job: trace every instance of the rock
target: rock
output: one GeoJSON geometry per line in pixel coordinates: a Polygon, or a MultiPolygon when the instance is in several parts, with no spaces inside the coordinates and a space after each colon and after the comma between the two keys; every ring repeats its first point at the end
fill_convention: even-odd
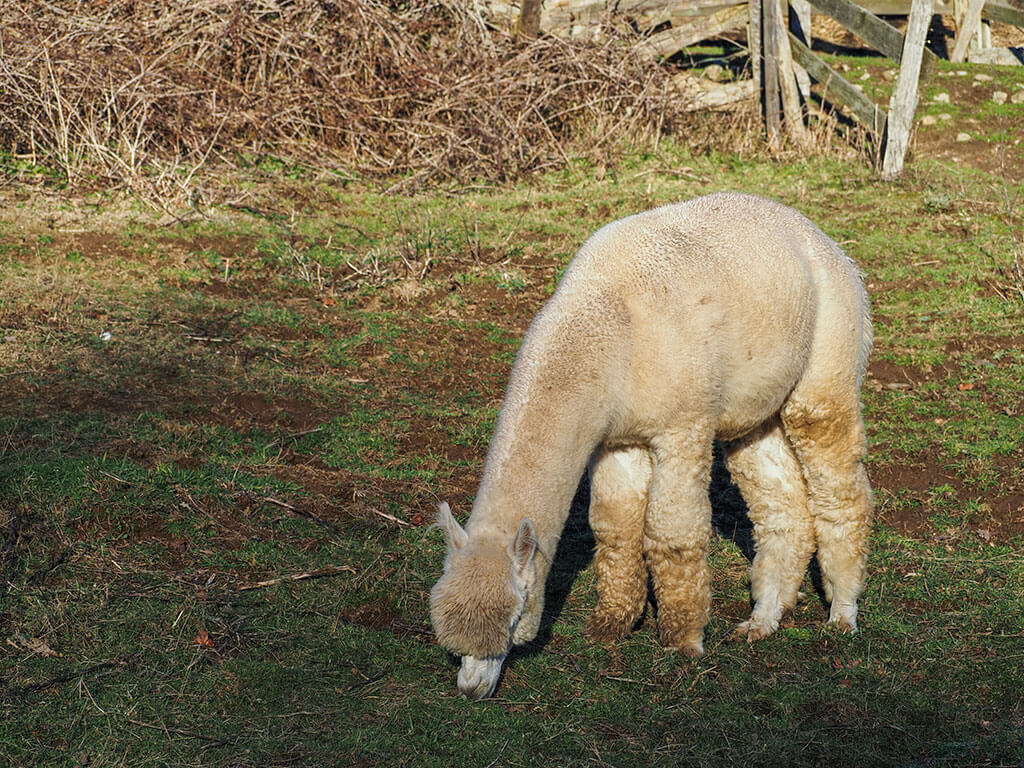
{"type": "Polygon", "coordinates": [[[974,48],[968,51],[968,61],[973,64],[978,64],[1008,66],[1019,66],[1021,63],[1020,48],[1000,47],[990,47],[988,48],[974,48]]]}
{"type": "Polygon", "coordinates": [[[685,71],[672,76],[669,83],[678,95],[684,99],[688,110],[725,108],[734,103],[754,98],[753,80],[749,79],[716,84],[685,71]]]}
{"type": "Polygon", "coordinates": [[[933,103],[950,103],[950,97],[948,93],[942,92],[935,95],[933,99],[933,103]]]}
{"type": "Polygon", "coordinates": [[[1010,102],[1014,104],[1019,104],[1024,103],[1024,90],[1020,90],[1013,93],[1010,98],[1010,102]]]}
{"type": "Polygon", "coordinates": [[[938,119],[942,121],[948,121],[952,119],[952,117],[950,113],[942,113],[938,115],[938,119]]]}
{"type": "Polygon", "coordinates": [[[961,132],[956,135],[956,141],[962,143],[970,141],[972,137],[967,133],[961,132]]]}
{"type": "Polygon", "coordinates": [[[931,115],[924,115],[920,121],[921,125],[928,126],[935,125],[938,121],[936,117],[931,115]]]}
{"type": "Polygon", "coordinates": [[[994,91],[992,95],[992,101],[997,104],[1005,104],[1008,98],[1008,94],[1002,91],[994,91]]]}
{"type": "Polygon", "coordinates": [[[864,72],[860,77],[859,79],[863,81],[871,79],[871,74],[868,72],[864,72]]]}
{"type": "Polygon", "coordinates": [[[990,75],[982,73],[978,73],[974,75],[974,80],[981,82],[988,82],[993,80],[993,77],[990,75]]]}
{"type": "Polygon", "coordinates": [[[724,69],[721,65],[715,64],[711,64],[704,68],[703,77],[714,82],[722,82],[728,79],[724,69]]]}

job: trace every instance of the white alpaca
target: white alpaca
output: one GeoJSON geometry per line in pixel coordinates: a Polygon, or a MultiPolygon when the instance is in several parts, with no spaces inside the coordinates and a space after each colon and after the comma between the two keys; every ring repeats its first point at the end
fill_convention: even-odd
{"type": "Polygon", "coordinates": [[[754,611],[736,631],[752,640],[774,632],[784,611],[795,604],[798,587],[816,543],[832,623],[853,632],[864,577],[872,497],[862,462],[866,448],[858,395],[872,339],[867,298],[857,270],[840,248],[799,212],[756,196],[721,193],[645,212],[604,226],[581,247],[555,293],[528,329],[513,369],[470,518],[463,530],[444,504],[437,519],[449,542],[443,575],[431,592],[431,616],[439,644],[463,658],[457,682],[463,694],[476,699],[492,694],[509,648],[536,637],[547,575],[579,478],[591,462],[591,522],[598,544],[595,554],[599,599],[590,628],[601,639],[626,634],[645,607],[647,568],[653,577],[661,642],[690,655],[700,655],[710,604],[710,574],[705,558],[712,524],[708,492],[713,440],[723,440],[731,472],[749,505],[757,551],[750,571],[754,611]]]}

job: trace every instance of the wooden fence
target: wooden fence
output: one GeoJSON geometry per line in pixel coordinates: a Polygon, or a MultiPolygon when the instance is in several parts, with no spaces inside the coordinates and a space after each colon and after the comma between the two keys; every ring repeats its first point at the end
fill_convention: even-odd
{"type": "Polygon", "coordinates": [[[748,0],[740,3],[719,0],[522,0],[521,7],[502,0],[475,0],[490,17],[529,37],[541,32],[581,38],[599,37],[608,14],[624,19],[645,34],[636,51],[656,62],[700,42],[734,30],[746,30],[752,79],[714,85],[685,72],[674,77],[674,83],[696,108],[712,108],[757,95],[761,102],[769,145],[778,145],[783,134],[798,146],[809,141],[805,120],[812,80],[823,84],[831,103],[837,103],[875,136],[882,149],[882,176],[892,179],[901,173],[917,102],[919,79],[931,71],[937,56],[925,47],[925,38],[934,13],[954,18],[957,31],[950,60],[1006,64],[1024,63],[1024,49],[991,48],[990,21],[1024,27],[1024,11],[1004,0],[837,0],[748,0]],[[876,104],[811,50],[811,13],[831,17],[871,47],[899,64],[899,72],[888,108],[876,104]],[[883,19],[882,15],[909,17],[906,35],[883,19]]]}

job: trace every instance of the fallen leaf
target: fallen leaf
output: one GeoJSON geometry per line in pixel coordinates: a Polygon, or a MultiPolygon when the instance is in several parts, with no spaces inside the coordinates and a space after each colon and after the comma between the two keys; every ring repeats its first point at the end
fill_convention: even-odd
{"type": "Polygon", "coordinates": [[[207,631],[204,628],[191,643],[203,647],[212,649],[215,647],[213,642],[209,636],[207,631]]]}
{"type": "Polygon", "coordinates": [[[28,642],[27,648],[37,654],[47,657],[54,657],[58,655],[46,642],[37,638],[31,638],[28,642]]]}
{"type": "Polygon", "coordinates": [[[969,382],[963,382],[957,385],[960,391],[969,391],[974,389],[974,384],[969,382]]]}
{"type": "Polygon", "coordinates": [[[7,639],[7,643],[13,647],[20,648],[45,657],[51,657],[60,656],[45,641],[37,638],[26,638],[23,634],[17,633],[12,637],[7,639]]]}

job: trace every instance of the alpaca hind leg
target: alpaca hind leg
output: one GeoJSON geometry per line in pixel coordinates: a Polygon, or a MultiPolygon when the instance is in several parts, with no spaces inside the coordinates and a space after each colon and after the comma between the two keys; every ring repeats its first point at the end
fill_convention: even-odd
{"type": "Polygon", "coordinates": [[[591,483],[590,522],[596,541],[594,567],[597,579],[598,602],[588,622],[588,631],[596,640],[610,642],[628,634],[643,612],[647,597],[647,580],[642,548],[648,489],[651,476],[651,459],[646,449],[630,448],[615,450],[600,449],[593,459],[590,470],[591,483]]]}
{"type": "Polygon", "coordinates": [[[662,644],[691,656],[699,656],[703,651],[704,628],[708,620],[710,605],[710,570],[706,561],[711,531],[711,507],[708,495],[712,455],[712,431],[695,429],[691,432],[663,434],[651,443],[654,462],[644,533],[644,554],[651,573],[658,606],[658,627],[662,644]]]}
{"type": "Polygon", "coordinates": [[[795,606],[799,587],[814,549],[814,528],[808,505],[807,493],[800,466],[778,420],[773,420],[752,435],[726,446],[728,467],[747,504],[749,517],[754,527],[755,555],[750,569],[751,591],[754,605],[750,618],[736,627],[733,637],[744,637],[750,642],[766,637],[776,631],[784,613],[795,606]]]}
{"type": "Polygon", "coordinates": [[[828,396],[811,399],[806,388],[796,390],[782,412],[783,426],[803,469],[814,526],[825,597],[830,603],[829,622],[846,631],[856,631],[857,603],[864,586],[872,505],[871,490],[863,463],[866,447],[865,435],[856,391],[849,392],[846,398],[837,397],[838,386],[818,388],[828,396]]]}

